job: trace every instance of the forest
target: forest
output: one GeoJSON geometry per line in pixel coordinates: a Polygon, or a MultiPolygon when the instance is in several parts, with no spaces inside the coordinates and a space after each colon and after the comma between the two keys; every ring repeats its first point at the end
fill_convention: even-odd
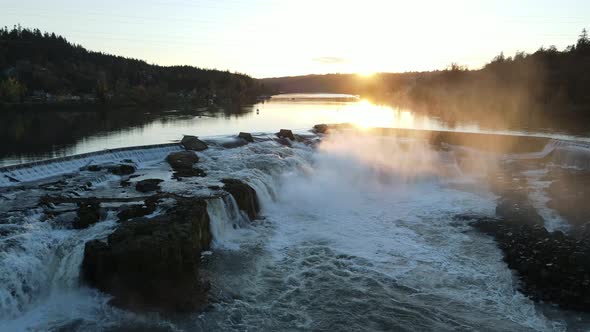
{"type": "Polygon", "coordinates": [[[184,104],[191,106],[237,105],[254,102],[256,97],[270,92],[264,85],[247,75],[225,71],[204,69],[188,66],[175,66],[167,67],[149,64],[141,60],[90,51],[81,46],[70,43],[64,37],[51,33],[16,26],[11,29],[5,27],[0,29],[0,107],[13,104],[88,103],[125,106],[144,105],[184,104]]]}
{"type": "Polygon", "coordinates": [[[560,51],[554,45],[547,48],[542,47],[532,54],[518,52],[513,56],[506,56],[501,53],[480,69],[470,70],[458,64],[451,64],[447,69],[428,72],[382,73],[367,77],[351,74],[336,74],[275,78],[263,79],[264,83],[275,87],[282,92],[315,92],[359,94],[363,97],[382,103],[411,108],[416,111],[422,111],[449,120],[470,120],[487,121],[491,123],[528,123],[532,121],[554,120],[558,118],[566,118],[574,120],[590,118],[590,94],[588,90],[590,83],[590,40],[585,28],[579,36],[576,43],[560,51]]]}

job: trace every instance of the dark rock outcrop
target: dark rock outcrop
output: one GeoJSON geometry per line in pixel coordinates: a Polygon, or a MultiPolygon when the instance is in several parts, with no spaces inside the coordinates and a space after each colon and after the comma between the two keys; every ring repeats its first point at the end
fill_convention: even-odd
{"type": "Polygon", "coordinates": [[[194,165],[199,161],[199,157],[195,153],[191,151],[180,151],[171,153],[166,157],[166,161],[170,164],[173,170],[175,171],[174,176],[177,178],[187,177],[202,176],[206,176],[205,172],[199,168],[195,168],[194,165]]]}
{"type": "Polygon", "coordinates": [[[128,164],[119,164],[115,165],[109,164],[111,165],[90,165],[84,168],[86,171],[96,172],[100,171],[105,170],[113,174],[121,176],[133,174],[136,170],[135,166],[128,164]]]}
{"type": "Polygon", "coordinates": [[[248,142],[254,142],[254,140],[253,136],[249,133],[244,132],[240,132],[238,136],[238,137],[243,139],[247,141],[248,142]]]}
{"type": "Polygon", "coordinates": [[[200,140],[195,136],[185,135],[181,141],[181,145],[187,150],[200,151],[206,150],[209,146],[204,142],[200,140]]]}
{"type": "Polygon", "coordinates": [[[133,174],[136,170],[136,169],[133,165],[125,164],[119,164],[121,165],[112,166],[107,169],[113,174],[118,175],[120,176],[133,174]]]}
{"type": "Polygon", "coordinates": [[[86,202],[79,202],[78,207],[77,215],[72,224],[73,228],[78,229],[83,229],[88,227],[96,223],[100,220],[100,202],[97,200],[90,200],[86,202]]]}
{"type": "Polygon", "coordinates": [[[152,213],[156,210],[159,200],[159,196],[153,196],[146,199],[143,204],[138,204],[126,207],[121,210],[117,215],[119,222],[126,221],[135,218],[143,217],[152,213]]]}
{"type": "Polygon", "coordinates": [[[260,207],[257,195],[255,190],[249,185],[239,180],[233,179],[225,179],[221,181],[224,185],[223,190],[224,190],[231,194],[237,203],[239,209],[245,211],[251,220],[255,219],[260,211],[260,207]]]}
{"type": "Polygon", "coordinates": [[[147,192],[155,191],[160,189],[160,183],[164,181],[160,179],[146,179],[137,182],[135,187],[137,191],[144,193],[147,192]]]}
{"type": "Polygon", "coordinates": [[[499,202],[497,209],[498,218],[478,218],[471,224],[477,229],[486,234],[493,236],[503,252],[505,261],[509,267],[517,272],[521,282],[521,291],[532,299],[555,303],[565,308],[586,311],[590,311],[590,238],[578,239],[559,231],[548,232],[543,225],[543,221],[526,200],[519,199],[515,202],[504,196],[499,202]]]}
{"type": "Polygon", "coordinates": [[[198,271],[201,252],[210,248],[211,234],[206,206],[206,202],[200,199],[179,199],[176,206],[164,215],[150,219],[138,219],[124,223],[104,242],[97,240],[86,242],[81,274],[83,281],[90,286],[114,296],[110,304],[133,310],[153,310],[163,312],[192,312],[204,309],[207,303],[207,295],[208,285],[200,280],[198,271]]]}
{"type": "Polygon", "coordinates": [[[295,137],[291,130],[285,129],[280,129],[279,133],[276,134],[277,137],[282,138],[287,138],[294,141],[295,139],[295,137]]]}

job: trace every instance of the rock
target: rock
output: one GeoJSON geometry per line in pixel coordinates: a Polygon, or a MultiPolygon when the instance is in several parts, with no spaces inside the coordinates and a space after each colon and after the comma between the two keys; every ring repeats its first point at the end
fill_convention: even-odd
{"type": "Polygon", "coordinates": [[[249,133],[244,132],[240,132],[238,136],[238,137],[243,139],[249,142],[254,142],[254,140],[253,136],[249,133]]]}
{"type": "Polygon", "coordinates": [[[205,201],[196,198],[177,199],[177,205],[164,215],[148,219],[141,218],[121,224],[108,238],[106,242],[95,240],[86,242],[80,277],[87,284],[113,296],[112,304],[119,307],[139,311],[180,312],[192,312],[204,309],[207,303],[207,295],[208,285],[199,279],[199,265],[201,252],[209,249],[212,238],[205,201]]]}
{"type": "Polygon", "coordinates": [[[290,147],[292,146],[292,142],[288,139],[284,137],[280,137],[280,138],[275,139],[276,142],[282,145],[290,147]]]}
{"type": "Polygon", "coordinates": [[[521,281],[521,286],[520,290],[534,300],[556,303],[564,308],[590,312],[590,283],[587,276],[590,267],[590,238],[578,239],[571,235],[558,231],[551,233],[547,231],[543,225],[543,220],[534,209],[526,197],[510,194],[500,197],[496,211],[499,218],[477,218],[472,224],[475,228],[486,234],[493,236],[504,255],[504,259],[508,267],[516,271],[521,281]]]}
{"type": "Polygon", "coordinates": [[[100,220],[100,204],[98,201],[91,200],[87,202],[82,202],[78,204],[78,209],[76,218],[74,220],[72,225],[74,229],[83,229],[88,227],[96,223],[100,220]]]}
{"type": "Polygon", "coordinates": [[[132,174],[137,170],[134,166],[126,164],[122,164],[114,166],[110,166],[106,169],[113,174],[121,176],[124,175],[128,175],[132,174]]]}
{"type": "Polygon", "coordinates": [[[250,219],[252,220],[256,218],[260,208],[256,192],[252,187],[245,183],[239,180],[233,179],[224,179],[220,181],[225,184],[224,185],[223,189],[232,195],[234,199],[237,203],[239,209],[245,211],[250,219]]]}
{"type": "Polygon", "coordinates": [[[178,152],[173,152],[169,154],[166,158],[166,160],[171,166],[174,170],[192,168],[194,164],[198,162],[199,158],[194,152],[190,151],[180,151],[178,152]]]}
{"type": "Polygon", "coordinates": [[[143,204],[139,205],[133,205],[122,209],[117,215],[119,222],[126,221],[135,218],[143,217],[152,213],[156,210],[159,199],[157,196],[153,196],[146,199],[143,204]]]}
{"type": "Polygon", "coordinates": [[[160,179],[147,179],[136,182],[136,187],[135,187],[137,191],[144,193],[146,192],[155,191],[160,189],[160,183],[164,181],[160,179]]]}
{"type": "Polygon", "coordinates": [[[324,134],[327,133],[328,129],[328,125],[324,124],[318,124],[313,127],[313,131],[316,133],[324,134]]]}
{"type": "Polygon", "coordinates": [[[183,177],[206,176],[206,173],[202,170],[198,168],[194,168],[193,165],[199,161],[198,157],[194,152],[190,151],[171,152],[167,157],[166,160],[171,166],[175,172],[174,177],[178,179],[183,177]]]}
{"type": "Polygon", "coordinates": [[[281,129],[276,135],[277,137],[282,138],[287,138],[293,141],[295,140],[295,136],[293,134],[291,130],[285,129],[281,129]]]}
{"type": "Polygon", "coordinates": [[[136,170],[136,169],[133,165],[127,164],[121,164],[115,165],[112,164],[108,165],[90,165],[82,169],[93,172],[95,172],[106,170],[111,173],[120,176],[133,174],[136,170]]]}
{"type": "Polygon", "coordinates": [[[204,142],[200,140],[195,136],[185,135],[181,141],[181,145],[187,150],[200,151],[206,150],[209,146],[204,142]]]}

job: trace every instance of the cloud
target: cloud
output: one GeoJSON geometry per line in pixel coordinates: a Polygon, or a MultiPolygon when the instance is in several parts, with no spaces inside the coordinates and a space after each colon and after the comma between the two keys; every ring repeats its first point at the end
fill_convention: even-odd
{"type": "Polygon", "coordinates": [[[323,64],[336,64],[345,63],[347,60],[344,58],[328,56],[324,57],[321,57],[313,58],[312,61],[315,62],[323,64]]]}

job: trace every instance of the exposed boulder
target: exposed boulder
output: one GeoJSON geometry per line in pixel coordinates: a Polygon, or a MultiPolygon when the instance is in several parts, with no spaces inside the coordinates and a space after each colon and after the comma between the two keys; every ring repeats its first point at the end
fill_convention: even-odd
{"type": "Polygon", "coordinates": [[[185,135],[181,141],[181,145],[187,150],[200,151],[206,150],[209,146],[204,142],[200,140],[195,136],[185,135]]]}
{"type": "Polygon", "coordinates": [[[97,200],[90,200],[86,202],[80,202],[78,205],[78,209],[76,217],[73,222],[72,226],[76,229],[83,229],[88,227],[96,223],[100,220],[100,202],[97,200]]]}
{"type": "Polygon", "coordinates": [[[313,131],[316,133],[324,134],[327,133],[328,129],[328,125],[324,124],[318,124],[313,127],[313,131]]]}
{"type": "Polygon", "coordinates": [[[148,192],[155,191],[160,189],[160,183],[164,181],[161,179],[147,179],[136,182],[136,187],[135,187],[137,191],[145,193],[148,192]]]}
{"type": "Polygon", "coordinates": [[[105,165],[90,165],[82,169],[89,171],[94,172],[105,170],[113,174],[121,176],[133,174],[136,170],[135,166],[128,164],[115,164],[117,165],[109,164],[105,165]]]}
{"type": "Polygon", "coordinates": [[[198,162],[199,158],[194,152],[188,151],[181,151],[177,152],[173,152],[169,154],[166,158],[166,160],[171,166],[174,170],[181,169],[192,168],[194,164],[198,162]]]}
{"type": "Polygon", "coordinates": [[[191,198],[178,200],[176,206],[164,215],[150,219],[141,218],[121,224],[117,230],[109,236],[106,242],[95,240],[86,243],[82,265],[81,279],[89,285],[114,296],[110,304],[133,310],[144,310],[166,312],[192,312],[204,309],[207,303],[207,295],[208,285],[200,280],[198,271],[201,252],[209,249],[212,240],[205,200],[191,198]]]}
{"type": "Polygon", "coordinates": [[[253,136],[249,133],[244,132],[240,132],[238,136],[238,137],[243,139],[247,141],[248,142],[254,142],[254,140],[253,136]]]}
{"type": "Polygon", "coordinates": [[[225,184],[224,185],[223,189],[231,194],[237,203],[239,209],[245,211],[251,220],[255,219],[260,211],[260,207],[257,195],[255,190],[249,185],[239,180],[233,179],[224,179],[220,181],[225,184]]]}
{"type": "Polygon", "coordinates": [[[167,156],[166,161],[170,164],[172,168],[175,172],[174,176],[177,178],[199,176],[206,176],[205,172],[198,168],[192,167],[199,161],[199,157],[193,152],[189,151],[172,152],[167,156]]]}
{"type": "Polygon", "coordinates": [[[136,169],[133,165],[125,164],[119,164],[121,165],[109,166],[107,170],[113,174],[118,175],[120,176],[133,174],[136,170],[136,169]]]}
{"type": "Polygon", "coordinates": [[[285,129],[280,129],[279,133],[276,134],[277,137],[282,138],[287,138],[293,141],[295,140],[295,137],[291,130],[285,129]]]}

